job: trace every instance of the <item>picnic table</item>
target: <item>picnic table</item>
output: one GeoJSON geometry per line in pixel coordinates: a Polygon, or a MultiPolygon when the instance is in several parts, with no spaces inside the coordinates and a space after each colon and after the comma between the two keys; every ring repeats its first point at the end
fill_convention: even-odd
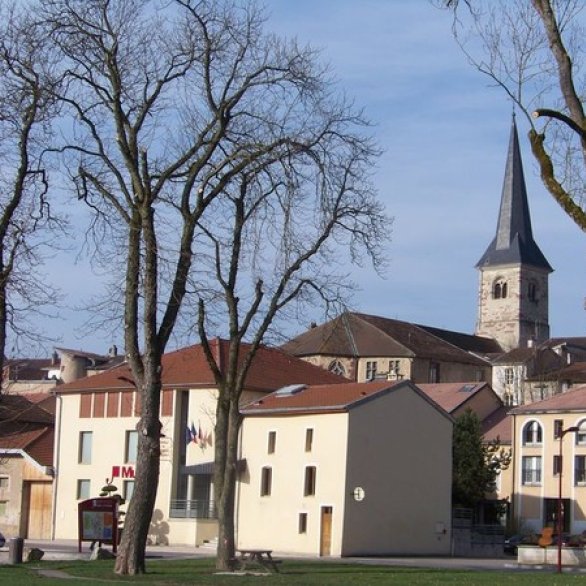
{"type": "Polygon", "coordinates": [[[239,554],[236,560],[239,565],[241,570],[245,570],[250,564],[254,563],[258,564],[266,569],[271,570],[275,572],[279,572],[278,564],[281,563],[281,560],[275,560],[272,556],[272,550],[262,549],[238,549],[237,552],[239,554]]]}

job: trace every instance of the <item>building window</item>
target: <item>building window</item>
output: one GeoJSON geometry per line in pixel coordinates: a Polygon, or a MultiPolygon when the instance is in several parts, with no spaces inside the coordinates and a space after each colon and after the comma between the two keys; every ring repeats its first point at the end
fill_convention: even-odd
{"type": "Polygon", "coordinates": [[[579,430],[576,433],[576,444],[581,445],[586,445],[586,421],[582,421],[578,426],[579,430]]]}
{"type": "Polygon", "coordinates": [[[8,511],[8,507],[7,505],[8,501],[0,501],[0,517],[4,517],[7,516],[8,511]]]}
{"type": "Polygon", "coordinates": [[[335,374],[342,376],[346,376],[346,372],[345,368],[341,362],[340,360],[335,360],[330,363],[330,364],[328,368],[329,371],[335,374]]]}
{"type": "Polygon", "coordinates": [[[582,455],[577,455],[579,456],[575,456],[574,465],[574,481],[575,485],[586,485],[586,456],[582,455]]]}
{"type": "Polygon", "coordinates": [[[138,432],[135,430],[126,431],[125,456],[125,463],[136,463],[137,459],[138,441],[138,432]]]}
{"type": "Polygon", "coordinates": [[[375,361],[367,361],[366,364],[366,380],[371,380],[375,378],[377,373],[377,362],[375,361]]]}
{"type": "Polygon", "coordinates": [[[537,286],[535,283],[531,282],[529,283],[528,284],[528,299],[532,302],[536,303],[537,301],[537,286]]]}
{"type": "Polygon", "coordinates": [[[0,490],[4,489],[8,489],[9,485],[9,477],[7,476],[0,476],[0,490]]]}
{"type": "Polygon", "coordinates": [[[90,488],[91,484],[89,479],[81,479],[77,481],[77,500],[85,500],[90,498],[90,488]]]}
{"type": "Polygon", "coordinates": [[[85,431],[79,433],[79,443],[78,462],[82,464],[91,464],[92,454],[92,443],[93,433],[91,432],[85,431]]]}
{"type": "Polygon", "coordinates": [[[123,491],[122,495],[126,502],[130,501],[133,495],[135,486],[135,481],[133,480],[124,480],[123,483],[123,491]]]}
{"type": "Polygon", "coordinates": [[[557,419],[555,420],[554,421],[554,439],[559,439],[561,435],[563,428],[563,420],[557,419]]]}
{"type": "Polygon", "coordinates": [[[305,452],[311,452],[312,450],[313,438],[313,430],[312,428],[308,428],[307,430],[306,428],[305,443],[305,452]]]}
{"type": "Polygon", "coordinates": [[[299,534],[303,534],[307,533],[307,513],[304,512],[299,514],[298,528],[298,532],[299,534]]]}
{"type": "Polygon", "coordinates": [[[493,299],[502,299],[506,298],[508,293],[507,288],[507,284],[505,280],[500,279],[495,282],[493,289],[493,299]]]}
{"type": "Polygon", "coordinates": [[[554,455],[553,458],[553,475],[556,476],[560,474],[562,461],[559,455],[554,455]]]}
{"type": "Polygon", "coordinates": [[[541,456],[524,456],[522,459],[522,485],[541,485],[541,456]]]}
{"type": "Polygon", "coordinates": [[[276,431],[270,431],[268,434],[268,454],[272,454],[275,452],[276,442],[276,431]]]}
{"type": "Polygon", "coordinates": [[[514,369],[509,367],[508,367],[504,369],[504,380],[505,384],[509,385],[513,384],[514,380],[514,369]]]}
{"type": "Polygon", "coordinates": [[[272,467],[263,467],[261,473],[261,485],[260,496],[270,496],[272,488],[272,467]]]}
{"type": "Polygon", "coordinates": [[[529,421],[523,429],[523,445],[540,445],[542,442],[542,428],[540,424],[536,421],[529,421]]]}
{"type": "Polygon", "coordinates": [[[429,372],[429,382],[430,384],[439,383],[440,381],[440,364],[435,362],[430,363],[429,372]]]}
{"type": "Polygon", "coordinates": [[[305,469],[304,494],[304,496],[314,496],[316,488],[316,466],[307,466],[305,469]]]}

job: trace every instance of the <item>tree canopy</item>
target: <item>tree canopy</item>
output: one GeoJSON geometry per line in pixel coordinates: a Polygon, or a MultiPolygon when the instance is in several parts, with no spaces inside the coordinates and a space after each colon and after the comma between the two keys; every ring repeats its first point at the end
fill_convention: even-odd
{"type": "Polygon", "coordinates": [[[586,230],[586,121],[583,102],[584,90],[584,50],[582,41],[584,34],[583,2],[576,0],[445,0],[444,5],[454,11],[453,34],[472,64],[505,92],[530,124],[529,138],[533,154],[539,166],[542,181],[550,193],[568,215],[582,230],[586,230]]]}

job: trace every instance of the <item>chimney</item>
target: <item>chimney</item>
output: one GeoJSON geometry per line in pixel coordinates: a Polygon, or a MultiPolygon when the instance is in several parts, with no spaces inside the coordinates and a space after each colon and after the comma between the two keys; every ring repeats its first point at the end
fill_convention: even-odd
{"type": "Polygon", "coordinates": [[[59,358],[59,357],[58,353],[54,350],[51,357],[51,365],[53,366],[57,365],[59,358]]]}
{"type": "Polygon", "coordinates": [[[109,357],[116,357],[117,355],[117,346],[115,345],[113,345],[109,348],[108,353],[109,357]]]}

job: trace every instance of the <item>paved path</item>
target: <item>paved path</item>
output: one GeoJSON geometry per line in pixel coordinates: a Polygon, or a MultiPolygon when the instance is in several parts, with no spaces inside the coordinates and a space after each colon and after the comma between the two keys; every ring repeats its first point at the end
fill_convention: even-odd
{"type": "MultiPolygon", "coordinates": [[[[518,564],[515,557],[509,556],[497,559],[491,558],[413,557],[395,557],[381,558],[377,557],[335,558],[319,560],[325,563],[331,562],[340,563],[357,563],[371,565],[384,565],[402,567],[416,567],[437,569],[460,570],[511,571],[519,572],[528,571],[537,571],[552,572],[556,569],[552,566],[538,565],[522,565],[518,564]]],[[[43,560],[89,560],[90,556],[89,543],[83,543],[82,553],[78,553],[78,542],[73,540],[39,541],[25,540],[24,548],[37,547],[45,552],[43,560]]],[[[147,546],[147,559],[183,559],[207,557],[215,557],[215,550],[210,547],[195,548],[191,546],[147,546]]],[[[309,560],[315,560],[320,559],[313,556],[300,557],[274,552],[275,557],[282,559],[309,560]]],[[[9,563],[8,547],[2,547],[0,551],[0,564],[9,563]]],[[[586,575],[586,568],[566,567],[563,572],[586,575]]],[[[50,577],[63,578],[67,577],[54,575],[50,577]]]]}

